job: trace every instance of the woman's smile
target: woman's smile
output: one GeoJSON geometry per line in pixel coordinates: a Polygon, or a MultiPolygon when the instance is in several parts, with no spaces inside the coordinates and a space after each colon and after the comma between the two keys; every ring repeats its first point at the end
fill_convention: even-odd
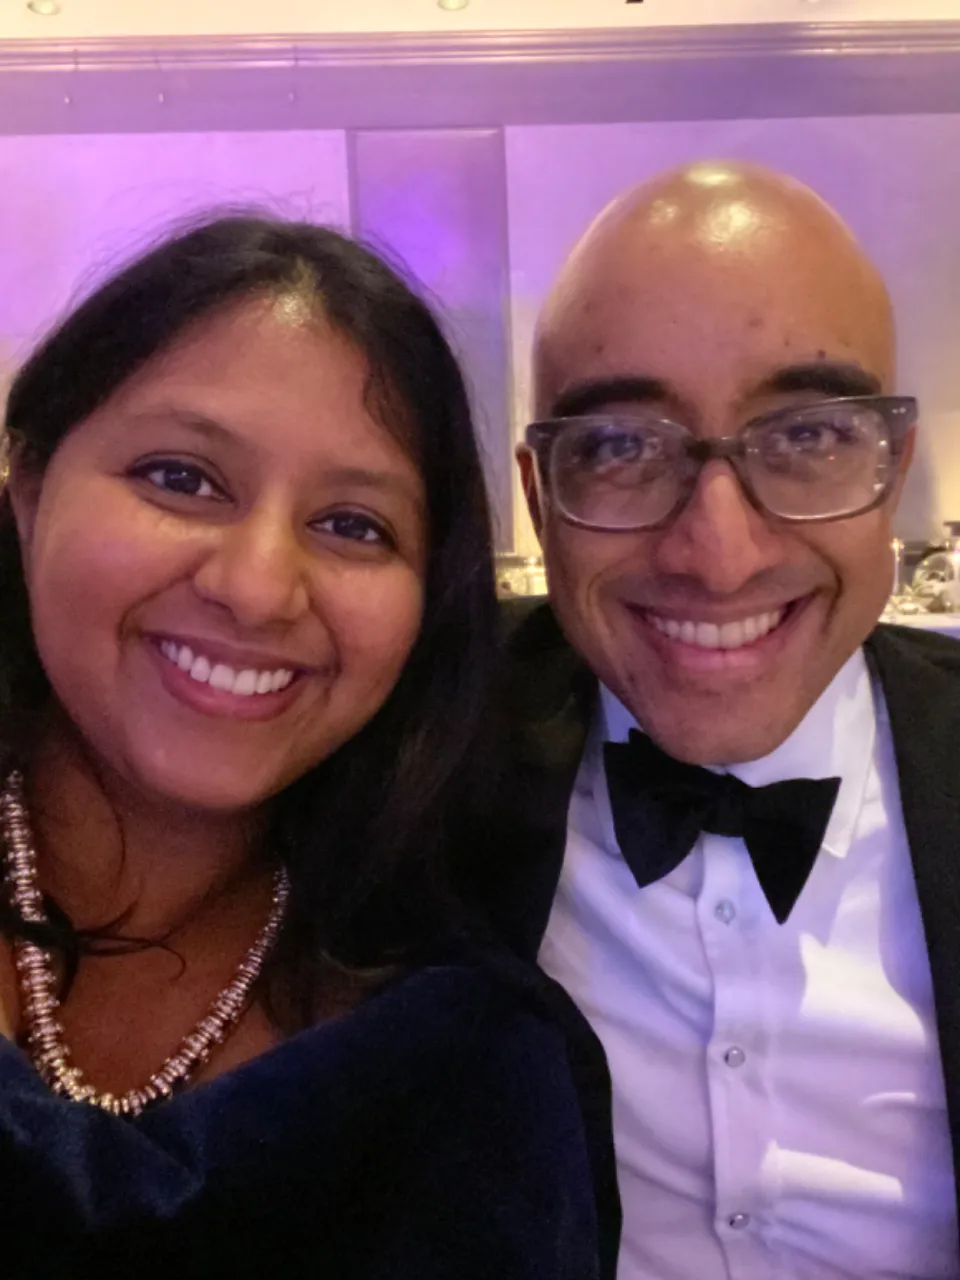
{"type": "Polygon", "coordinates": [[[225,646],[216,642],[180,639],[165,635],[146,635],[145,645],[155,663],[164,689],[180,703],[204,715],[230,717],[245,720],[271,720],[281,715],[303,694],[332,673],[317,667],[308,668],[266,655],[246,654],[241,657],[225,646]]]}

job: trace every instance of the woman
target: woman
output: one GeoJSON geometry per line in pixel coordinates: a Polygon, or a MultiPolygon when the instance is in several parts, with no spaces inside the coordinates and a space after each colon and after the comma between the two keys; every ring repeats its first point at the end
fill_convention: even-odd
{"type": "Polygon", "coordinates": [[[103,286],[63,323],[19,372],[8,401],[9,476],[0,507],[0,823],[7,859],[6,960],[0,980],[4,1016],[32,1063],[8,1043],[0,1052],[0,1212],[9,1218],[7,1275],[151,1274],[400,1277],[589,1277],[610,1272],[617,1214],[604,1117],[580,1109],[577,1085],[604,1071],[594,1043],[561,995],[507,958],[467,941],[446,880],[461,802],[483,781],[472,750],[493,650],[495,618],[486,503],[461,374],[428,309],[382,261],[328,229],[249,218],[215,220],[168,242],[103,286]]]}

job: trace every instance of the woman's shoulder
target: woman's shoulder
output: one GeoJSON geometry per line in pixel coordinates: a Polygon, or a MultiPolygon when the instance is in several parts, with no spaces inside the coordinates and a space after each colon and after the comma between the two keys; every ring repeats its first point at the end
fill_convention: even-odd
{"type": "MultiPolygon", "coordinates": [[[[499,945],[465,941],[452,947],[444,959],[411,975],[393,991],[393,998],[419,1004],[424,1034],[441,1025],[453,1033],[445,1046],[437,1046],[433,1083],[428,1083],[429,1073],[410,1072],[422,1082],[423,1121],[429,1125],[431,1155],[438,1170],[456,1166],[462,1157],[470,1160],[470,1174],[460,1182],[476,1196],[486,1168],[495,1183],[510,1168],[516,1209],[551,1221],[567,1213],[571,1226],[571,1257],[590,1240],[600,1276],[614,1276],[621,1221],[612,1130],[610,1075],[600,1041],[566,991],[538,968],[499,945]],[[519,1182],[528,1188],[529,1201],[522,1204],[515,1190],[519,1182]]],[[[589,1275],[585,1263],[570,1276],[589,1275]]]]}
{"type": "MultiPolygon", "coordinates": [[[[348,1014],[307,1031],[262,1057],[159,1110],[147,1125],[178,1125],[167,1147],[191,1130],[202,1133],[206,1189],[216,1186],[232,1221],[241,1216],[258,1249],[289,1250],[291,1239],[314,1240],[321,1234],[334,1257],[351,1260],[351,1276],[473,1280],[499,1273],[521,1280],[593,1280],[614,1275],[620,1223],[610,1119],[609,1083],[602,1051],[571,1001],[544,974],[496,947],[460,941],[370,996],[348,1014]]],[[[204,1195],[199,1234],[210,1239],[209,1195],[204,1195]]]]}
{"type": "MultiPolygon", "coordinates": [[[[181,1100],[181,1106],[234,1115],[261,1096],[272,1126],[256,1156],[262,1170],[272,1151],[290,1172],[291,1134],[303,1133],[303,1115],[312,1116],[310,1144],[321,1137],[332,1158],[326,1167],[337,1177],[367,1150],[384,1159],[386,1148],[410,1165],[439,1169],[471,1152],[471,1159],[497,1133],[495,1165],[509,1149],[530,1170],[573,1169],[596,1193],[604,1218],[616,1196],[610,1112],[610,1083],[604,1054],[594,1034],[567,994],[541,971],[498,946],[465,940],[453,943],[431,961],[411,970],[344,1016],[307,1031],[241,1069],[224,1076],[181,1100]]],[[[238,1168],[243,1158],[228,1130],[218,1136],[224,1145],[218,1163],[238,1168]]],[[[306,1163],[318,1174],[312,1153],[306,1163]]]]}
{"type": "Polygon", "coordinates": [[[487,1055],[499,1046],[499,1053],[526,1056],[530,1065],[549,1061],[555,1078],[560,1063],[568,1068],[573,1088],[609,1093],[609,1080],[604,1052],[592,1029],[567,993],[539,968],[498,943],[465,938],[455,940],[429,962],[413,970],[353,1011],[353,1035],[384,1034],[390,1038],[391,1054],[402,1056],[405,1049],[414,1057],[434,1060],[441,1067],[453,1056],[472,1058],[481,1045],[487,1055]]]}
{"type": "Polygon", "coordinates": [[[508,1274],[515,1277],[613,1277],[619,1240],[620,1212],[611,1129],[609,1079],[602,1048],[568,996],[541,971],[499,947],[463,942],[402,978],[355,1010],[336,1030],[341,1046],[356,1036],[346,1113],[351,1149],[339,1166],[341,1175],[357,1159],[361,1170],[339,1224],[356,1246],[363,1219],[374,1213],[390,1239],[418,1262],[412,1273],[425,1277],[508,1274]]]}
{"type": "Polygon", "coordinates": [[[464,1079],[462,1071],[490,1068],[493,1052],[525,1059],[531,1072],[538,1063],[548,1063],[554,1077],[560,1079],[559,1067],[567,1064],[578,1079],[584,1066],[594,1070],[601,1085],[606,1071],[603,1052],[588,1024],[562,989],[538,969],[498,945],[457,938],[421,964],[401,974],[345,1014],[303,1032],[244,1067],[215,1080],[196,1096],[223,1094],[250,1078],[280,1076],[302,1057],[309,1057],[316,1079],[344,1074],[353,1089],[362,1094],[375,1087],[381,1097],[392,1087],[407,1094],[464,1079]],[[459,1077],[446,1075],[452,1063],[463,1060],[459,1077]]]}

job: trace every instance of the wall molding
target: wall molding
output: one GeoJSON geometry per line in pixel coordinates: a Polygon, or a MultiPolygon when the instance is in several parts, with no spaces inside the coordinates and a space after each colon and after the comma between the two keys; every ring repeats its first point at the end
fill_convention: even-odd
{"type": "Polygon", "coordinates": [[[203,38],[165,37],[146,42],[133,38],[93,39],[69,41],[0,40],[0,71],[119,70],[161,66],[185,68],[226,67],[244,70],[341,66],[393,66],[410,62],[422,64],[563,64],[571,61],[613,63],[738,57],[818,57],[894,55],[898,57],[960,53],[960,19],[946,22],[781,23],[703,26],[609,28],[589,30],[424,32],[344,35],[340,34],[203,38]]]}
{"type": "Polygon", "coordinates": [[[422,127],[674,119],[960,111],[960,20],[951,22],[766,24],[531,32],[484,32],[193,39],[50,41],[0,41],[0,132],[17,133],[279,128],[422,127]]]}

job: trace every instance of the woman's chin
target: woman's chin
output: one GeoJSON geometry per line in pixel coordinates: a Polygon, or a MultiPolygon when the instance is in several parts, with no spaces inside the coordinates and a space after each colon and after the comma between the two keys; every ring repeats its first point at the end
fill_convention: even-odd
{"type": "Polygon", "coordinates": [[[126,767],[123,771],[126,783],[147,798],[166,808],[204,813],[212,817],[226,818],[250,812],[283,790],[290,780],[286,777],[266,777],[258,770],[247,775],[234,764],[218,769],[207,760],[192,767],[181,765],[175,769],[151,767],[137,768],[126,767]]]}

